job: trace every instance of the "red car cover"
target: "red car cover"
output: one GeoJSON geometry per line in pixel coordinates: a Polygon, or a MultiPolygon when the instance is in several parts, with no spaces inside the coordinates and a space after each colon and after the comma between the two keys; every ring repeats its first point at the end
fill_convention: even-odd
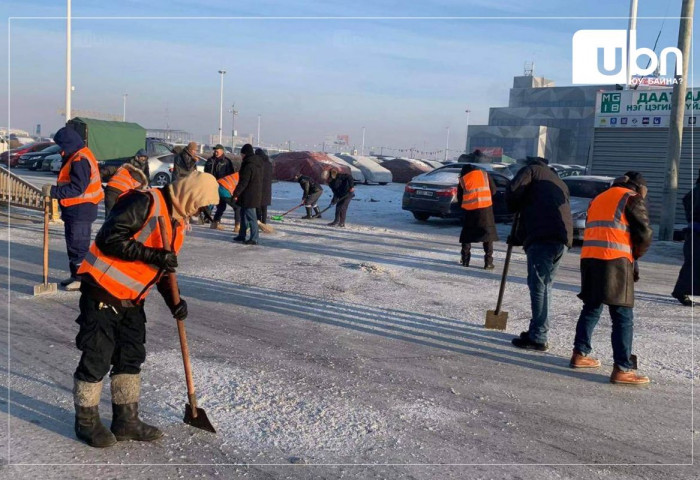
{"type": "Polygon", "coordinates": [[[350,169],[346,166],[338,164],[329,158],[325,153],[320,152],[298,151],[296,152],[287,152],[276,155],[273,162],[275,179],[282,181],[289,181],[293,180],[294,176],[299,173],[310,177],[320,184],[328,184],[329,172],[332,168],[336,168],[342,173],[351,174],[350,169]]]}

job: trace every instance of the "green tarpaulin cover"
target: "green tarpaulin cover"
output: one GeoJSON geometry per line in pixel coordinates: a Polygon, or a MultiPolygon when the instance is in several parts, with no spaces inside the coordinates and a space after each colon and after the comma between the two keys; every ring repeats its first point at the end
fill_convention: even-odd
{"type": "Polygon", "coordinates": [[[135,123],[99,120],[81,117],[77,117],[70,120],[69,124],[79,133],[98,161],[103,161],[131,157],[139,150],[146,147],[146,129],[135,123]]]}

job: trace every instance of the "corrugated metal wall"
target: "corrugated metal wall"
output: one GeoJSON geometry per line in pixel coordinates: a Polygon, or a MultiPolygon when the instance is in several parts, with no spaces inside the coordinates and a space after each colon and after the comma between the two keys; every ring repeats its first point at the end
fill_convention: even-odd
{"type": "MultiPolygon", "coordinates": [[[[632,169],[641,172],[648,181],[649,191],[647,200],[652,223],[659,223],[662,202],[668,134],[668,128],[597,128],[594,134],[592,157],[589,172],[594,175],[619,176],[632,169]]],[[[679,176],[678,200],[675,220],[677,224],[685,223],[682,202],[683,196],[689,191],[697,177],[697,170],[700,166],[700,129],[684,129],[679,176]],[[694,135],[694,158],[691,158],[691,135],[694,135]]]]}

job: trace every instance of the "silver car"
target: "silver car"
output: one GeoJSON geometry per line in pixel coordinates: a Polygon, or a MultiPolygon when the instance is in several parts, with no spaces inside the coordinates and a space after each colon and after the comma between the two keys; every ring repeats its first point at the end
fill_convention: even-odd
{"type": "Polygon", "coordinates": [[[583,241],[584,234],[586,223],[587,210],[592,199],[609,188],[612,184],[614,178],[605,176],[570,176],[562,179],[569,189],[570,197],[570,203],[573,220],[573,237],[575,241],[583,241]]]}

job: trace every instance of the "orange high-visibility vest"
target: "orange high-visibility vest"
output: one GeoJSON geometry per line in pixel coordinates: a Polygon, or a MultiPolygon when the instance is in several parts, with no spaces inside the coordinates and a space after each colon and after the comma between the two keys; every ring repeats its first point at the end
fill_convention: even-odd
{"type": "MultiPolygon", "coordinates": [[[[157,266],[138,261],[129,261],[106,255],[100,251],[95,242],[93,242],[78,271],[79,274],[90,274],[99,285],[117,299],[122,300],[127,300],[138,303],[147,296],[151,288],[159,279],[161,272],[157,266]]],[[[159,189],[149,189],[138,194],[150,195],[151,201],[147,218],[140,230],[134,234],[132,238],[147,247],[158,249],[164,249],[163,238],[158,218],[163,216],[166,230],[165,237],[171,239],[171,248],[175,253],[179,252],[184,240],[184,224],[178,223],[174,229],[171,217],[162,193],[159,189]]]]}
{"type": "Polygon", "coordinates": [[[90,150],[86,146],[72,155],[60,170],[57,182],[58,186],[66,185],[71,183],[70,174],[72,163],[83,159],[88,161],[90,165],[90,181],[83,194],[76,197],[63,199],[59,201],[61,206],[68,207],[84,203],[89,203],[98,204],[104,197],[99,168],[96,159],[90,150]]]}
{"type": "Polygon", "coordinates": [[[228,175],[217,180],[218,183],[231,194],[233,194],[233,192],[237,186],[239,182],[239,172],[238,172],[228,175]]]}
{"type": "Polygon", "coordinates": [[[460,180],[463,192],[461,207],[466,210],[473,210],[485,208],[492,206],[492,195],[489,183],[488,175],[484,170],[476,169],[464,175],[460,180]]]}
{"type": "Polygon", "coordinates": [[[111,178],[107,184],[107,186],[115,189],[121,192],[125,192],[130,190],[139,188],[141,186],[141,182],[134,179],[128,169],[123,166],[121,166],[111,178]]]}
{"type": "Polygon", "coordinates": [[[588,209],[581,258],[588,258],[606,260],[612,260],[620,258],[626,258],[631,262],[635,261],[632,254],[632,241],[625,213],[626,204],[630,197],[638,194],[634,191],[624,187],[613,187],[600,194],[592,200],[588,209]]]}

